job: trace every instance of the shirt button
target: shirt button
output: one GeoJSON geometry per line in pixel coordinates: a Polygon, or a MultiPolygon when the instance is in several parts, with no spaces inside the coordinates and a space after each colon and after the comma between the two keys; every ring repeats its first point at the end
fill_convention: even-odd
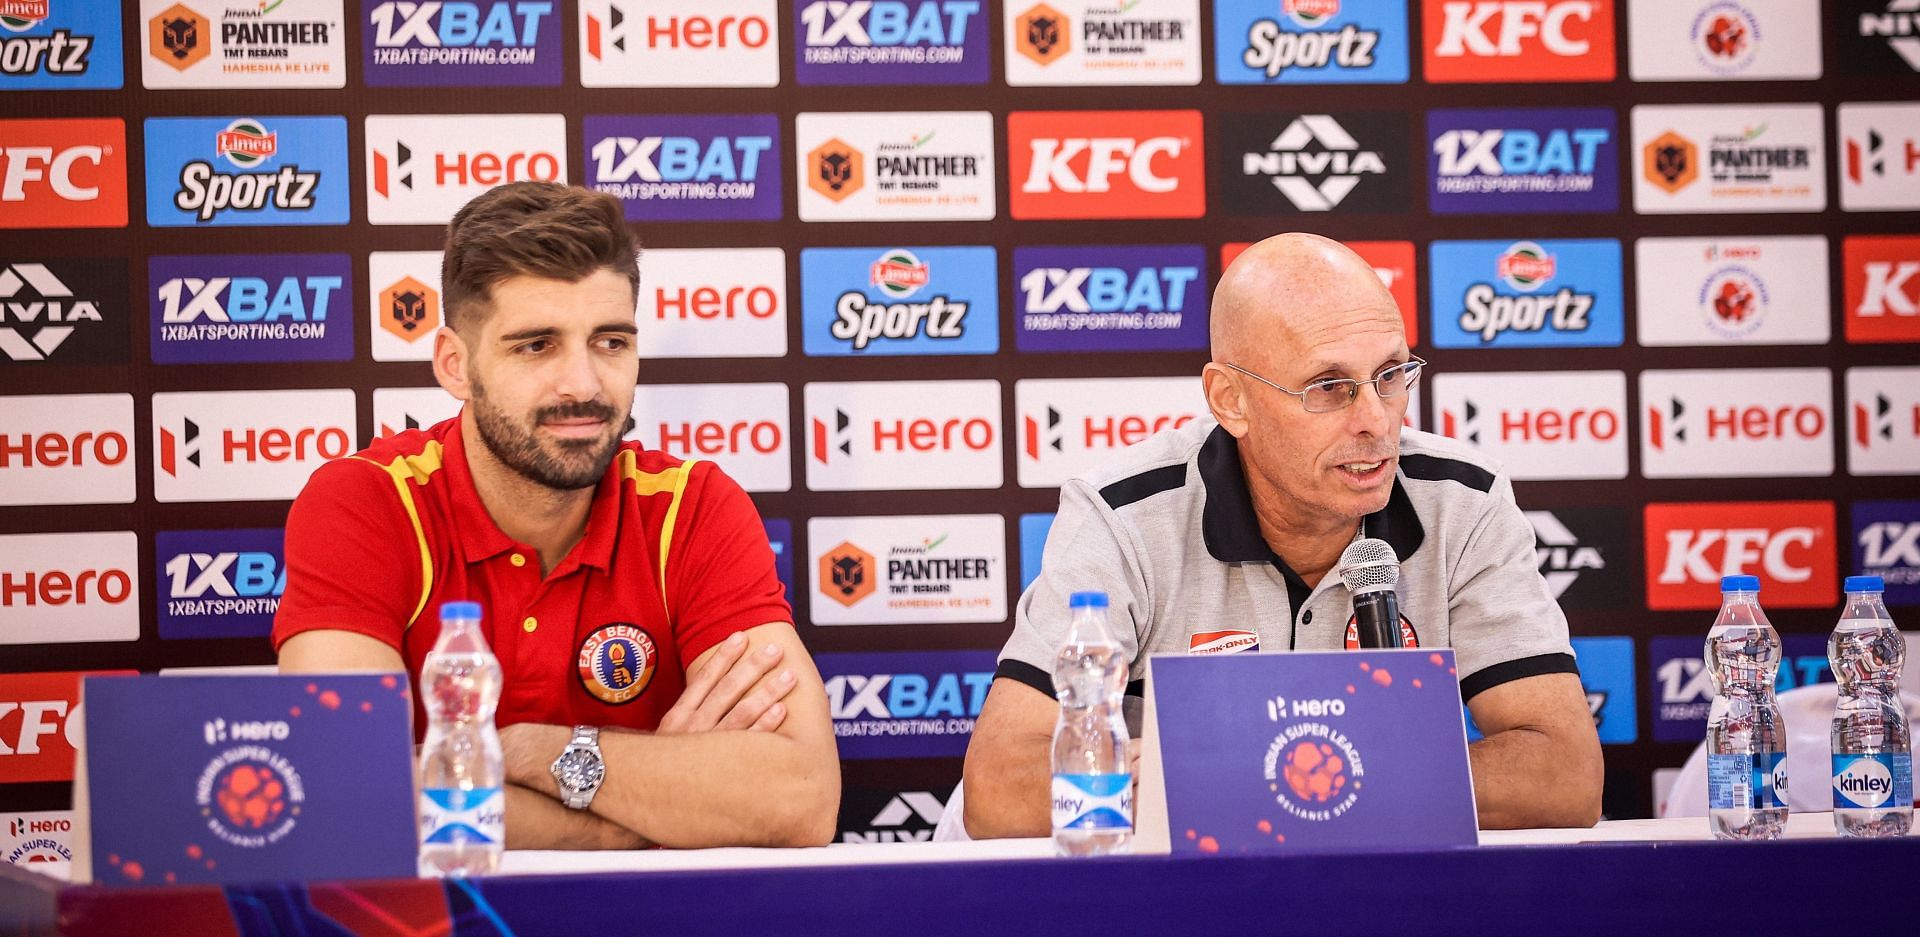
{"type": "Polygon", "coordinates": [[[1311,610],[1308,610],[1302,613],[1302,624],[1310,624],[1313,618],[1313,614],[1311,610]]]}
{"type": "Polygon", "coordinates": [[[538,626],[536,617],[529,616],[522,623],[523,630],[527,633],[531,633],[535,632],[538,626]]]}
{"type": "Polygon", "coordinates": [[[521,554],[515,553],[510,556],[510,563],[515,567],[523,567],[526,563],[526,558],[521,554]]]}

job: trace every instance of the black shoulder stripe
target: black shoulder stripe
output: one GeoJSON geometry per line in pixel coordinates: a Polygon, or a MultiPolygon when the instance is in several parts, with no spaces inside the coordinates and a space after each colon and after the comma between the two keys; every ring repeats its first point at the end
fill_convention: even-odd
{"type": "MultiPolygon", "coordinates": [[[[996,679],[1005,678],[1029,686],[1051,698],[1056,697],[1051,675],[1041,668],[1025,662],[1013,659],[999,661],[994,675],[996,679]]],[[[1145,679],[1131,680],[1127,685],[1123,695],[1135,697],[1144,697],[1145,679]]]]}
{"type": "Polygon", "coordinates": [[[1410,479],[1434,481],[1453,481],[1482,492],[1489,492],[1495,476],[1485,470],[1471,464],[1455,459],[1425,455],[1401,455],[1399,462],[1401,471],[1410,479]]]}
{"type": "Polygon", "coordinates": [[[1471,699],[1480,693],[1499,685],[1523,678],[1552,673],[1571,673],[1579,676],[1578,667],[1572,655],[1564,653],[1550,653],[1503,662],[1487,667],[1460,680],[1460,689],[1463,702],[1471,699]]]}
{"type": "Polygon", "coordinates": [[[1183,463],[1148,470],[1110,484],[1100,489],[1100,494],[1110,508],[1117,509],[1163,492],[1178,489],[1185,485],[1187,466],[1183,463]]]}

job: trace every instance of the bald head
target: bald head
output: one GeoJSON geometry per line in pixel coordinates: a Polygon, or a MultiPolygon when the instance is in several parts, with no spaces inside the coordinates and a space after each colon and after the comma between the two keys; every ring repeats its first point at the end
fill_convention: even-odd
{"type": "Polygon", "coordinates": [[[1210,336],[1213,360],[1260,368],[1299,354],[1352,328],[1404,330],[1394,298],[1368,263],[1339,242],[1309,233],[1286,233],[1262,240],[1244,251],[1225,272],[1213,298],[1210,317],[1210,336]]]}

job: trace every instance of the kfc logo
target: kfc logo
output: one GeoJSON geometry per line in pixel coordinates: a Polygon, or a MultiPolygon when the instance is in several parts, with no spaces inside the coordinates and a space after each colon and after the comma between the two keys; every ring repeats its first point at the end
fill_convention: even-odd
{"type": "Polygon", "coordinates": [[[1015,411],[1021,428],[1017,461],[1018,481],[1022,487],[1056,487],[1075,475],[1098,469],[1119,451],[1164,431],[1176,429],[1208,413],[1200,383],[1192,377],[1165,378],[1022,380],[1015,382],[1015,411]]]}
{"type": "Polygon", "coordinates": [[[1833,473],[1830,372],[1823,368],[1715,369],[1641,372],[1640,388],[1645,417],[1642,438],[1642,474],[1649,478],[1827,476],[1833,473]]]}
{"type": "Polygon", "coordinates": [[[184,501],[278,500],[293,498],[322,463],[353,453],[358,431],[352,390],[315,390],[311,391],[251,391],[192,393],[159,393],[154,395],[155,498],[161,502],[184,501]]]}
{"type": "Polygon", "coordinates": [[[567,183],[565,117],[556,115],[369,116],[366,120],[368,221],[373,224],[443,224],[471,199],[500,184],[528,180],[567,183]]]}
{"type": "Polygon", "coordinates": [[[124,394],[6,397],[0,409],[0,506],[71,504],[131,503],[135,497],[134,461],[131,440],[135,438],[132,396],[124,394]]]}
{"type": "Polygon", "coordinates": [[[1615,77],[1614,0],[1443,0],[1423,4],[1426,76],[1430,82],[1516,82],[1611,81],[1615,77]]]}
{"type": "Polygon", "coordinates": [[[739,384],[639,385],[633,404],[636,425],[626,438],[640,441],[646,448],[665,451],[681,458],[691,457],[712,460],[748,492],[782,492],[792,488],[787,430],[788,388],[783,383],[739,384]]]}
{"type": "Polygon", "coordinates": [[[1846,383],[1850,421],[1848,469],[1854,475],[1920,475],[1920,367],[1864,367],[1847,369],[1846,383]]]}
{"type": "Polygon", "coordinates": [[[663,249],[642,252],[637,344],[642,358],[705,357],[780,357],[787,352],[787,309],[785,253],[780,248],[730,248],[698,250],[663,249]]]}
{"type": "Polygon", "coordinates": [[[1842,246],[1845,323],[1847,341],[1857,343],[1887,343],[1920,342],[1920,237],[1908,236],[1846,237],[1842,246]]]}
{"type": "Polygon", "coordinates": [[[65,228],[126,227],[128,200],[125,155],[125,125],[120,119],[0,120],[0,228],[65,228]]]}
{"type": "Polygon", "coordinates": [[[807,486],[813,490],[884,490],[950,488],[997,488],[1002,484],[1001,449],[998,425],[1000,386],[996,380],[865,383],[808,383],[804,389],[806,426],[808,430],[807,486]]]}
{"type": "MultiPolygon", "coordinates": [[[[0,674],[0,783],[71,782],[80,731],[80,679],[86,674],[74,672],[0,674]]],[[[17,839],[37,830],[22,829],[28,824],[16,821],[9,834],[17,839]]]]}
{"type": "Polygon", "coordinates": [[[1131,112],[1014,112],[1008,116],[1009,180],[1019,180],[1009,194],[1011,214],[1020,219],[1119,218],[1195,218],[1205,214],[1202,120],[1199,111],[1135,111],[1131,112]]]}
{"type": "Polygon", "coordinates": [[[1614,479],[1627,477],[1625,374],[1615,371],[1562,371],[1549,373],[1448,373],[1435,376],[1432,389],[1442,434],[1457,438],[1498,460],[1515,480],[1552,479],[1614,479]]]}
{"type": "Polygon", "coordinates": [[[1834,505],[1824,501],[1724,503],[1647,504],[1644,512],[1648,578],[1647,585],[1648,607],[1657,610],[1712,610],[1720,604],[1719,581],[1724,575],[1759,575],[1762,603],[1772,607],[1827,607],[1837,601],[1834,505]]]}
{"type": "Polygon", "coordinates": [[[586,0],[580,4],[581,83],[585,87],[772,87],[779,83],[778,14],[774,0],[705,0],[692,10],[677,0],[586,0]]]}
{"type": "Polygon", "coordinates": [[[139,608],[138,545],[134,532],[118,531],[93,533],[0,535],[0,645],[131,641],[139,639],[139,608]]]}

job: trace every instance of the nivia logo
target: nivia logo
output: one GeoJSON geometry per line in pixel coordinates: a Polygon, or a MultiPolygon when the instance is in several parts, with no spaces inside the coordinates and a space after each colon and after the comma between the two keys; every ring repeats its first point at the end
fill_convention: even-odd
{"type": "Polygon", "coordinates": [[[1409,78],[1408,4],[1403,0],[1216,0],[1214,6],[1216,73],[1221,84],[1312,83],[1403,83],[1409,78]]]}
{"type": "Polygon", "coordinates": [[[1863,368],[1847,369],[1846,382],[1850,421],[1848,470],[1854,475],[1912,475],[1920,472],[1920,367],[1863,368]]]}
{"type": "Polygon", "coordinates": [[[995,652],[973,650],[930,652],[831,653],[815,655],[825,685],[841,759],[917,757],[958,757],[964,754],[977,716],[994,679],[995,652]]]}
{"type": "Polygon", "coordinates": [[[1614,0],[1431,0],[1422,4],[1425,41],[1425,76],[1428,82],[1520,82],[1611,81],[1615,77],[1614,0]]]}
{"type": "Polygon", "coordinates": [[[985,84],[990,73],[985,5],[978,0],[796,0],[793,6],[796,44],[795,77],[800,85],[985,84]]]}
{"type": "Polygon", "coordinates": [[[1514,347],[1615,347],[1624,341],[1623,288],[1620,243],[1610,239],[1534,241],[1436,241],[1429,248],[1433,273],[1431,342],[1438,348],[1514,347]]]}
{"type": "Polygon", "coordinates": [[[1022,487],[1053,487],[1080,473],[1095,470],[1120,449],[1137,444],[1158,433],[1178,428],[1208,413],[1201,383],[1191,377],[1152,378],[1020,380],[1015,383],[1015,411],[1019,429],[1018,481],[1022,487]]]}
{"type": "Polygon", "coordinates": [[[809,356],[991,354],[999,350],[997,254],[992,247],[896,247],[892,248],[810,248],[802,251],[803,347],[809,356]]]}
{"type": "Polygon", "coordinates": [[[1830,337],[1826,238],[1820,236],[1798,237],[1702,238],[1643,238],[1635,243],[1639,336],[1642,346],[1825,344],[1830,337]]]}
{"type": "Polygon", "coordinates": [[[1821,12],[1818,5],[1792,0],[1630,0],[1628,53],[1631,77],[1637,81],[1810,80],[1821,77],[1821,12]]]}
{"type": "Polygon", "coordinates": [[[352,258],[344,254],[285,254],[281,255],[153,256],[149,261],[151,354],[157,364],[295,361],[343,361],[353,358],[351,303],[352,258]]]}
{"type": "Polygon", "coordinates": [[[809,600],[814,625],[917,624],[933,622],[1000,622],[1006,617],[1005,518],[993,515],[810,518],[807,528],[812,561],[807,566],[817,579],[809,600]]]}
{"type": "Polygon", "coordinates": [[[286,584],[282,529],[159,531],[156,536],[156,594],[159,632],[162,639],[267,637],[286,584]]]}
{"type": "Polygon", "coordinates": [[[123,85],[122,43],[119,10],[116,4],[42,0],[14,0],[0,6],[0,90],[27,89],[117,89],[123,85]]]}
{"type": "Polygon", "coordinates": [[[726,248],[722,249],[648,249],[640,256],[641,280],[637,316],[639,352],[643,358],[701,357],[781,357],[787,352],[787,309],[785,252],[778,248],[726,248]]]}
{"type": "Polygon", "coordinates": [[[625,438],[640,441],[646,448],[665,451],[677,456],[711,459],[748,492],[777,492],[791,489],[791,476],[787,424],[789,390],[785,383],[753,384],[727,384],[639,385],[632,406],[636,426],[625,438]]]}
{"type": "Polygon", "coordinates": [[[937,794],[925,791],[871,791],[849,790],[843,794],[844,807],[840,815],[853,822],[857,817],[871,816],[864,824],[854,822],[852,828],[841,828],[839,842],[847,843],[928,842],[945,812],[945,805],[937,794]]]}
{"type": "Polygon", "coordinates": [[[703,115],[587,116],[583,126],[590,187],[622,199],[628,221],[729,220],[778,220],[781,215],[780,119],[776,114],[703,115]]]}
{"type": "Polygon", "coordinates": [[[866,221],[991,220],[995,215],[993,116],[985,112],[903,112],[899,113],[801,113],[795,119],[798,212],[802,221],[866,221]]]}
{"type": "Polygon", "coordinates": [[[146,54],[142,59],[143,84],[150,89],[193,88],[340,88],[345,86],[345,36],[340,2],[268,0],[238,4],[229,0],[140,0],[146,54]]]}
{"type": "Polygon", "coordinates": [[[130,346],[127,309],[127,267],[124,259],[0,261],[0,364],[48,361],[67,363],[116,364],[128,361],[130,346]]]}
{"type": "Polygon", "coordinates": [[[0,506],[111,503],[131,503],[135,497],[135,464],[132,396],[126,394],[8,396],[0,410],[0,506]]]}
{"type": "Polygon", "coordinates": [[[1830,21],[1836,24],[1837,53],[1836,60],[1844,70],[1856,74],[1894,75],[1911,77],[1920,70],[1920,0],[1836,0],[1829,13],[1830,21]]]}
{"type": "Polygon", "coordinates": [[[1229,114],[1219,130],[1216,200],[1227,211],[1238,214],[1264,214],[1298,212],[1397,212],[1408,210],[1408,174],[1402,161],[1407,148],[1405,115],[1378,113],[1310,114],[1229,114]]]}
{"type": "Polygon", "coordinates": [[[1648,607],[1655,610],[1713,609],[1721,602],[1717,586],[1722,576],[1742,574],[1759,575],[1764,602],[1770,607],[1828,607],[1838,598],[1834,548],[1835,518],[1832,501],[1780,501],[1770,502],[1655,503],[1647,505],[1644,511],[1648,607]]]}
{"type": "Polygon", "coordinates": [[[1776,369],[1707,369],[1642,371],[1639,388],[1644,409],[1642,471],[1647,478],[1828,476],[1833,472],[1831,374],[1826,368],[1784,368],[1776,369]]]}
{"type": "Polygon", "coordinates": [[[350,221],[347,181],[345,120],[339,117],[246,117],[238,118],[148,118],[145,123],[146,146],[147,220],[154,227],[201,226],[340,225],[350,221]]]}
{"type": "Polygon", "coordinates": [[[1530,373],[1442,373],[1431,382],[1441,433],[1459,439],[1500,461],[1516,480],[1555,479],[1619,479],[1627,474],[1626,390],[1624,374],[1617,371],[1558,371],[1530,373]]]}
{"type": "Polygon", "coordinates": [[[681,0],[584,0],[580,5],[581,84],[585,87],[772,87],[779,83],[779,20],[775,0],[705,0],[692,10],[681,0]]]}
{"type": "Polygon", "coordinates": [[[1118,4],[1101,0],[1012,0],[1001,6],[1006,26],[1006,76],[1009,86],[1060,85],[1198,85],[1200,78],[1199,0],[1136,0],[1118,4]]]}
{"type": "Polygon", "coordinates": [[[1612,109],[1432,110],[1428,116],[1430,207],[1437,214],[1611,212],[1618,208],[1618,130],[1612,109]]]}
{"type": "Polygon", "coordinates": [[[1855,501],[1852,510],[1852,568],[1863,575],[1881,576],[1885,585],[1885,600],[1892,605],[1920,605],[1920,501],[1855,501]]]}
{"type": "Polygon", "coordinates": [[[807,481],[810,490],[877,490],[955,488],[999,488],[1002,482],[999,427],[1000,385],[994,380],[956,381],[806,383],[804,390],[808,446],[807,481]]]}
{"type": "Polygon", "coordinates": [[[558,86],[562,79],[559,5],[551,0],[436,0],[424,3],[400,0],[362,0],[363,64],[366,85],[380,87],[461,86],[558,86]]]}
{"type": "Polygon", "coordinates": [[[1635,177],[1634,206],[1639,213],[1822,211],[1825,207],[1823,112],[1819,105],[1719,105],[1637,106],[1632,109],[1633,144],[1638,167],[1635,177]]]}
{"type": "Polygon", "coordinates": [[[1610,508],[1560,507],[1547,510],[1531,510],[1524,512],[1536,536],[1535,554],[1539,569],[1556,601],[1565,609],[1599,609],[1624,607],[1638,590],[1632,578],[1635,565],[1628,556],[1632,539],[1625,513],[1610,508]]]}
{"type": "Polygon", "coordinates": [[[1204,349],[1208,341],[1205,249],[1198,245],[1151,246],[1017,247],[1013,255],[1015,299],[1017,304],[1016,345],[1021,352],[1142,351],[1204,349]]]}
{"type": "Polygon", "coordinates": [[[139,634],[139,569],[137,536],[130,531],[84,533],[0,535],[0,645],[68,643],[138,640],[139,634]]]}
{"type": "Polygon", "coordinates": [[[1837,111],[1839,133],[1844,155],[1844,167],[1840,180],[1841,206],[1848,211],[1912,210],[1920,207],[1920,106],[1905,104],[1848,104],[1842,104],[1837,111]]]}
{"type": "Polygon", "coordinates": [[[1904,236],[1848,237],[1842,241],[1843,289],[1847,341],[1859,343],[1920,342],[1920,237],[1904,236]]]}
{"type": "Polygon", "coordinates": [[[376,438],[389,437],[403,432],[427,429],[458,414],[462,403],[438,386],[429,387],[377,388],[373,391],[373,424],[372,435],[376,438]]]}

